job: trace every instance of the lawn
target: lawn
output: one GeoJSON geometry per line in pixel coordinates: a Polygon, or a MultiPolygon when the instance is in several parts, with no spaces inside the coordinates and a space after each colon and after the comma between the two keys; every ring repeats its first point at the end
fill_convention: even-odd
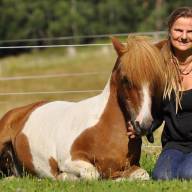
{"type": "Polygon", "coordinates": [[[116,56],[111,46],[102,48],[100,47],[90,47],[76,48],[76,53],[71,56],[70,51],[64,48],[50,49],[39,51],[35,50],[31,53],[8,57],[0,59],[0,115],[1,115],[8,110],[16,106],[20,106],[26,104],[41,100],[67,100],[78,101],[97,94],[102,90],[109,77],[110,73],[115,62],[116,56]],[[77,93],[60,93],[64,91],[81,91],[77,93]],[[29,77],[24,79],[12,79],[10,78],[24,77],[22,76],[29,77]],[[80,92],[88,90],[97,90],[99,91],[87,92],[80,92]],[[34,76],[38,77],[40,78],[34,78],[34,76]],[[46,94],[43,92],[49,92],[46,94]]]}
{"type": "MultiPolygon", "coordinates": [[[[0,179],[0,191],[7,192],[65,192],[109,192],[120,192],[124,191],[133,192],[174,192],[188,192],[192,191],[192,182],[188,181],[180,181],[176,180],[170,181],[152,181],[154,180],[146,181],[124,181],[118,182],[110,180],[91,181],[65,182],[59,181],[55,181],[48,179],[40,179],[28,176],[22,178],[6,179],[0,179]]],[[[154,165],[156,159],[156,155],[148,154],[145,153],[142,157],[141,162],[142,166],[147,169],[150,173],[154,165]]]]}

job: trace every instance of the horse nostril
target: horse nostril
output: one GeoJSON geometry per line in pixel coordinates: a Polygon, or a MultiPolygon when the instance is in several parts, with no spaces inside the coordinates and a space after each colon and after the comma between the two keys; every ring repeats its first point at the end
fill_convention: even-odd
{"type": "Polygon", "coordinates": [[[141,129],[140,124],[138,121],[131,121],[131,123],[133,127],[134,128],[137,135],[141,135],[141,131],[142,133],[141,129]]]}

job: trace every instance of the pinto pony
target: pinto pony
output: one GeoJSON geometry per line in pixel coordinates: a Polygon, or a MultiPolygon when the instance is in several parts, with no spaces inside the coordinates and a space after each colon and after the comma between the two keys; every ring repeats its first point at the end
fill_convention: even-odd
{"type": "Polygon", "coordinates": [[[0,169],[7,173],[9,167],[9,174],[22,175],[23,168],[27,171],[39,177],[49,177],[62,180],[93,179],[105,178],[116,179],[122,178],[127,179],[149,179],[148,173],[140,167],[139,163],[141,150],[141,138],[129,139],[126,133],[128,121],[130,122],[138,129],[142,135],[145,134],[151,125],[154,117],[152,109],[154,102],[157,109],[163,90],[165,80],[164,75],[164,63],[158,49],[144,38],[135,36],[128,37],[126,45],[121,44],[117,39],[112,38],[113,45],[117,53],[117,60],[110,77],[103,91],[98,95],[75,103],[62,101],[46,102],[39,102],[22,107],[13,109],[6,113],[0,121],[0,169]]]}

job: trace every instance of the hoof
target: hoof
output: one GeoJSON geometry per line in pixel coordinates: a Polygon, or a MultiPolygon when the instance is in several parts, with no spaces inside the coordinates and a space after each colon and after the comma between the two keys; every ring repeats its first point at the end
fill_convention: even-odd
{"type": "Polygon", "coordinates": [[[80,178],[75,175],[68,173],[64,172],[60,174],[57,176],[58,181],[59,180],[66,181],[75,181],[80,180],[78,179],[80,178]]]}
{"type": "Polygon", "coordinates": [[[149,180],[150,179],[149,175],[147,171],[141,168],[140,168],[136,170],[129,176],[130,181],[131,180],[149,180]]]}

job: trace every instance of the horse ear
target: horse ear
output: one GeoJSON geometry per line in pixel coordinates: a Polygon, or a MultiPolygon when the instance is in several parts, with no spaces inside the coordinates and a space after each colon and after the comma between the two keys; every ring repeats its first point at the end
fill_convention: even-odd
{"type": "Polygon", "coordinates": [[[120,56],[123,54],[123,51],[122,51],[125,47],[124,46],[117,38],[113,37],[111,37],[112,42],[115,49],[119,57],[120,56]]]}
{"type": "Polygon", "coordinates": [[[155,43],[154,45],[160,50],[162,49],[162,48],[165,44],[165,42],[166,44],[168,40],[162,40],[160,41],[155,43]]]}

